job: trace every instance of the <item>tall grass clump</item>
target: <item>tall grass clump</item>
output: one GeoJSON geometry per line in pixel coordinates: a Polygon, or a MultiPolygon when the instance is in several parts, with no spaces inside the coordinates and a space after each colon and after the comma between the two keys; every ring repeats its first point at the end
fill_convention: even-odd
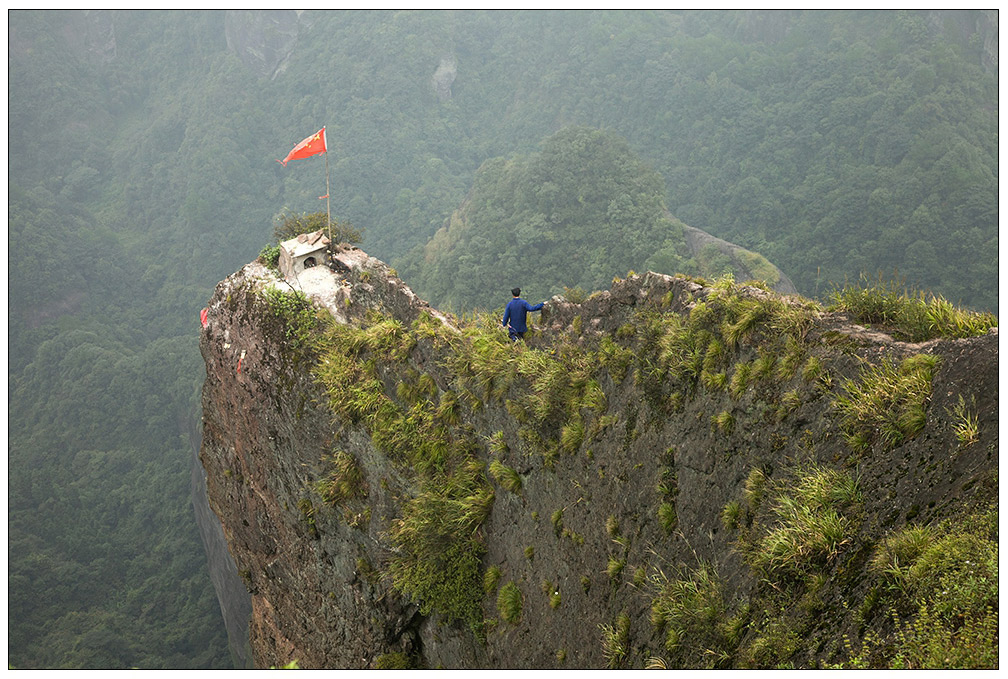
{"type": "Polygon", "coordinates": [[[733,398],[738,399],[746,390],[752,378],[752,364],[745,362],[739,362],[736,365],[729,384],[729,391],[733,398]]]}
{"type": "Polygon", "coordinates": [[[751,379],[754,381],[760,381],[770,378],[773,374],[777,359],[773,353],[761,349],[760,354],[751,364],[751,379]]]}
{"type": "Polygon", "coordinates": [[[752,299],[736,301],[735,318],[734,322],[727,322],[723,332],[726,344],[732,348],[737,347],[743,340],[747,338],[762,324],[770,320],[773,313],[773,304],[768,301],[752,299]]]}
{"type": "Polygon", "coordinates": [[[931,395],[931,381],[940,357],[928,354],[918,354],[904,359],[898,366],[887,358],[877,365],[869,365],[862,370],[858,380],[847,379],[842,382],[843,393],[837,396],[833,403],[840,415],[843,432],[849,444],[857,451],[865,450],[877,435],[889,449],[913,437],[923,429],[926,418],[926,405],[931,395]]]}
{"type": "Polygon", "coordinates": [[[737,501],[729,501],[722,510],[720,516],[722,524],[725,528],[730,530],[738,528],[743,512],[742,505],[737,501]]]}
{"type": "Polygon", "coordinates": [[[489,471],[504,489],[516,494],[520,493],[522,488],[522,480],[520,474],[515,470],[505,465],[498,460],[494,459],[489,466],[489,471]]]}
{"type": "Polygon", "coordinates": [[[596,379],[589,379],[586,384],[580,403],[581,407],[592,409],[595,413],[601,413],[606,409],[607,401],[605,394],[599,383],[596,379]]]}
{"type": "MultiPolygon", "coordinates": [[[[967,410],[964,397],[960,394],[958,397],[958,402],[949,413],[954,417],[953,427],[956,437],[960,444],[968,446],[974,443],[978,440],[978,417],[975,413],[971,413],[967,410]]],[[[975,406],[975,396],[973,400],[975,406]]]]}
{"type": "Polygon", "coordinates": [[[495,565],[486,570],[483,582],[484,590],[487,594],[491,594],[496,591],[502,574],[501,569],[495,565]]]}
{"type": "Polygon", "coordinates": [[[659,506],[658,513],[659,523],[666,532],[670,534],[675,529],[678,524],[678,517],[675,505],[670,502],[664,502],[659,506]]]}
{"type": "Polygon", "coordinates": [[[725,410],[711,417],[712,426],[716,427],[720,432],[726,435],[730,435],[734,428],[734,417],[729,411],[725,410]]]}
{"type": "Polygon", "coordinates": [[[665,650],[683,667],[717,667],[726,659],[729,642],[726,636],[726,606],[722,584],[715,569],[710,565],[702,563],[693,570],[684,569],[670,579],[659,569],[652,574],[651,583],[654,592],[650,613],[651,622],[657,631],[663,633],[665,650]]]}
{"type": "Polygon", "coordinates": [[[750,562],[754,568],[769,573],[789,573],[801,575],[836,555],[843,546],[852,540],[859,525],[858,510],[863,501],[857,479],[837,470],[820,467],[813,467],[797,477],[795,482],[777,493],[772,510],[776,521],[755,544],[750,556],[750,562]]]}
{"type": "Polygon", "coordinates": [[[491,452],[498,455],[503,455],[509,453],[509,447],[506,442],[503,431],[497,431],[488,438],[488,447],[491,452]]]}
{"type": "Polygon", "coordinates": [[[585,435],[585,426],[583,421],[579,416],[571,419],[568,423],[564,425],[561,431],[560,442],[561,449],[565,452],[571,454],[577,452],[583,442],[585,435]]]}
{"type": "Polygon", "coordinates": [[[892,332],[895,338],[911,342],[919,342],[940,337],[957,338],[980,336],[998,324],[997,317],[988,312],[976,312],[957,308],[940,295],[905,288],[900,282],[883,280],[880,274],[874,282],[863,274],[858,284],[847,284],[833,291],[831,309],[850,313],[854,320],[861,323],[877,324],[892,332]]]}
{"type": "Polygon", "coordinates": [[[329,464],[330,470],[324,478],[316,482],[315,486],[316,490],[325,502],[333,505],[340,504],[361,495],[367,495],[367,485],[362,472],[355,458],[350,454],[344,451],[338,451],[331,456],[323,456],[323,461],[329,464]]]}
{"type": "Polygon", "coordinates": [[[768,483],[766,476],[762,469],[758,468],[752,468],[743,485],[743,496],[749,508],[754,511],[759,507],[764,497],[768,483]]]}
{"type": "Polygon", "coordinates": [[[934,543],[934,531],[928,526],[908,526],[885,537],[876,547],[871,558],[870,565],[871,570],[883,576],[885,580],[895,587],[905,590],[909,576],[910,567],[916,562],[920,555],[934,543]]]}
{"type": "Polygon", "coordinates": [[[785,340],[785,346],[784,353],[777,362],[775,372],[776,377],[781,381],[786,381],[793,378],[806,351],[804,345],[791,335],[788,335],[785,340]]]}
{"type": "Polygon", "coordinates": [[[798,408],[801,404],[801,399],[796,389],[792,389],[785,392],[780,396],[780,400],[776,412],[777,419],[781,420],[798,408]]]}
{"type": "Polygon", "coordinates": [[[511,624],[517,624],[521,616],[523,605],[523,598],[520,590],[514,582],[507,582],[500,590],[497,599],[498,612],[502,620],[511,624]]]}
{"type": "Polygon", "coordinates": [[[626,656],[628,641],[630,621],[629,616],[624,612],[617,617],[615,625],[600,624],[599,628],[602,633],[602,639],[603,655],[606,659],[609,668],[615,668],[626,656]]]}

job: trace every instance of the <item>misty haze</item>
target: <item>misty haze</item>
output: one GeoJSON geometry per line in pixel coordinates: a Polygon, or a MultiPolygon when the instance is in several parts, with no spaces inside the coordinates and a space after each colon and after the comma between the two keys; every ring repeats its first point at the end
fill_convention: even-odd
{"type": "Polygon", "coordinates": [[[9,667],[15,668],[483,667],[549,668],[998,667],[997,523],[998,11],[8,11],[9,23],[9,667]],[[501,318],[516,286],[531,307],[526,336],[512,344],[501,318]]]}

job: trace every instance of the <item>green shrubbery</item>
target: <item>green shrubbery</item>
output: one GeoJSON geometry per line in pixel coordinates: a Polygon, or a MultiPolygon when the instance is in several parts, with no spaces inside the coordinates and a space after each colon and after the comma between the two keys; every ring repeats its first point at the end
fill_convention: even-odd
{"type": "Polygon", "coordinates": [[[336,244],[342,243],[359,244],[363,239],[361,231],[352,225],[348,220],[332,219],[330,224],[326,212],[316,212],[311,214],[305,213],[298,215],[291,213],[286,213],[279,216],[274,227],[274,236],[279,243],[305,233],[313,233],[321,229],[327,237],[332,233],[332,242],[336,244]]]}
{"type": "Polygon", "coordinates": [[[313,346],[316,338],[314,331],[318,322],[316,309],[302,291],[284,291],[277,288],[267,287],[260,292],[261,297],[272,314],[281,321],[283,326],[288,348],[296,352],[307,349],[313,346]]]}
{"type": "Polygon", "coordinates": [[[259,260],[270,269],[277,270],[280,253],[280,248],[279,244],[265,245],[259,253],[259,260]]]}
{"type": "Polygon", "coordinates": [[[992,510],[964,521],[946,521],[936,526],[907,526],[891,533],[877,544],[870,563],[871,570],[879,579],[883,594],[876,598],[872,610],[887,622],[881,629],[894,628],[885,638],[874,632],[866,635],[860,648],[852,649],[843,666],[907,668],[989,668],[998,666],[999,613],[998,576],[998,511],[992,510]]]}

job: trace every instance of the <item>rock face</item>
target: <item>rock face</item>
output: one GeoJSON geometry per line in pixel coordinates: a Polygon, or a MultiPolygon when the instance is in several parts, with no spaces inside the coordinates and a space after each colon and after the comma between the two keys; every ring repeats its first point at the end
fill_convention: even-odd
{"type": "Polygon", "coordinates": [[[305,25],[300,12],[293,10],[252,11],[248,10],[228,10],[225,16],[224,31],[228,49],[236,54],[244,65],[264,77],[274,78],[285,70],[288,59],[296,48],[299,32],[305,25]]]}
{"type": "Polygon", "coordinates": [[[438,67],[431,79],[431,85],[438,98],[442,101],[447,101],[452,98],[451,87],[457,75],[457,64],[455,58],[451,56],[442,57],[438,67]]]}
{"type": "Polygon", "coordinates": [[[928,24],[931,30],[968,49],[977,49],[980,53],[980,63],[988,72],[997,73],[998,67],[998,12],[994,10],[957,10],[941,11],[931,10],[926,13],[928,24]]]}
{"type": "Polygon", "coordinates": [[[476,331],[422,302],[388,267],[354,247],[336,252],[331,267],[318,266],[287,282],[256,261],[217,285],[200,345],[206,364],[202,450],[210,506],[220,519],[235,562],[252,598],[250,637],[255,665],[352,668],[410,666],[461,668],[635,667],[708,663],[677,658],[650,612],[663,578],[707,564],[716,572],[724,607],[747,622],[723,662],[729,666],[815,665],[843,659],[842,634],[854,637],[874,618],[854,619],[860,603],[874,584],[866,563],[878,539],[910,523],[932,523],[982,510],[997,499],[997,334],[912,345],[852,324],[847,317],[757,288],[731,288],[739,308],[777,310],[745,331],[737,320],[720,382],[713,374],[691,381],[658,369],[674,347],[652,335],[657,323],[718,312],[728,288],[653,273],[629,278],[576,303],[558,296],[548,302],[526,344],[508,347],[504,332],[476,331]],[[473,456],[517,472],[518,489],[487,473],[495,494],[492,509],[477,530],[487,579],[481,626],[453,622],[404,594],[390,573],[406,502],[419,492],[414,471],[378,444],[367,419],[339,418],[313,368],[322,355],[309,348],[263,301],[270,290],[300,290],[338,323],[366,330],[387,319],[416,337],[405,356],[364,355],[392,404],[404,399],[405,374],[426,376],[433,404],[460,393],[451,428],[478,442],[473,456]],[[730,528],[721,516],[727,505],[742,498],[756,468],[777,489],[820,465],[858,479],[861,494],[845,540],[814,563],[827,579],[814,612],[775,597],[792,586],[754,568],[750,554],[738,545],[772,521],[754,505],[745,528],[730,528]],[[848,447],[834,404],[845,378],[857,380],[863,366],[919,354],[938,356],[922,429],[893,447],[873,438],[860,453],[848,447]],[[491,376],[481,393],[469,372],[452,372],[450,352],[493,345],[519,374],[491,376]],[[357,460],[362,489],[354,502],[326,502],[318,489],[337,450],[357,460]],[[777,367],[786,362],[783,333],[801,339],[803,369],[771,371],[739,388],[735,373],[758,374],[757,363],[778,347],[777,367]],[[959,445],[949,418],[961,394],[980,421],[977,441],[959,445]],[[766,621],[780,619],[797,631],[797,641],[776,656],[764,656],[766,621]],[[533,404],[550,393],[589,393],[577,376],[583,368],[596,397],[534,415],[533,404]],[[504,613],[505,582],[520,592],[520,614],[504,613]],[[778,325],[787,312],[800,319],[798,335],[778,325]],[[427,318],[438,331],[418,332],[427,318]]]}

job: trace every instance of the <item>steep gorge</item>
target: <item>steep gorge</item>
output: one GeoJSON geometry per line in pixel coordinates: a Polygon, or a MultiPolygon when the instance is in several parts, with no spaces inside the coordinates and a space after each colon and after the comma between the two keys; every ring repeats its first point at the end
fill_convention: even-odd
{"type": "Polygon", "coordinates": [[[974,337],[905,343],[810,301],[723,279],[712,283],[651,273],[631,276],[581,300],[550,299],[526,345],[510,346],[494,317],[455,318],[428,307],[384,263],[346,246],[334,256],[333,268],[315,267],[288,284],[257,260],[217,285],[200,343],[206,366],[202,458],[210,501],[253,602],[249,636],[256,666],[347,667],[748,667],[889,666],[905,656],[918,659],[938,636],[952,649],[981,646],[948,664],[997,663],[997,593],[969,591],[949,602],[917,571],[974,583],[997,582],[997,328],[974,337]],[[854,407],[882,377],[892,380],[878,397],[877,422],[854,407]],[[975,561],[922,563],[937,551],[954,556],[969,545],[975,561]],[[948,615],[922,613],[900,588],[948,615]],[[924,536],[913,550],[900,547],[911,530],[924,536]],[[956,434],[972,420],[973,437],[956,434]]]}

